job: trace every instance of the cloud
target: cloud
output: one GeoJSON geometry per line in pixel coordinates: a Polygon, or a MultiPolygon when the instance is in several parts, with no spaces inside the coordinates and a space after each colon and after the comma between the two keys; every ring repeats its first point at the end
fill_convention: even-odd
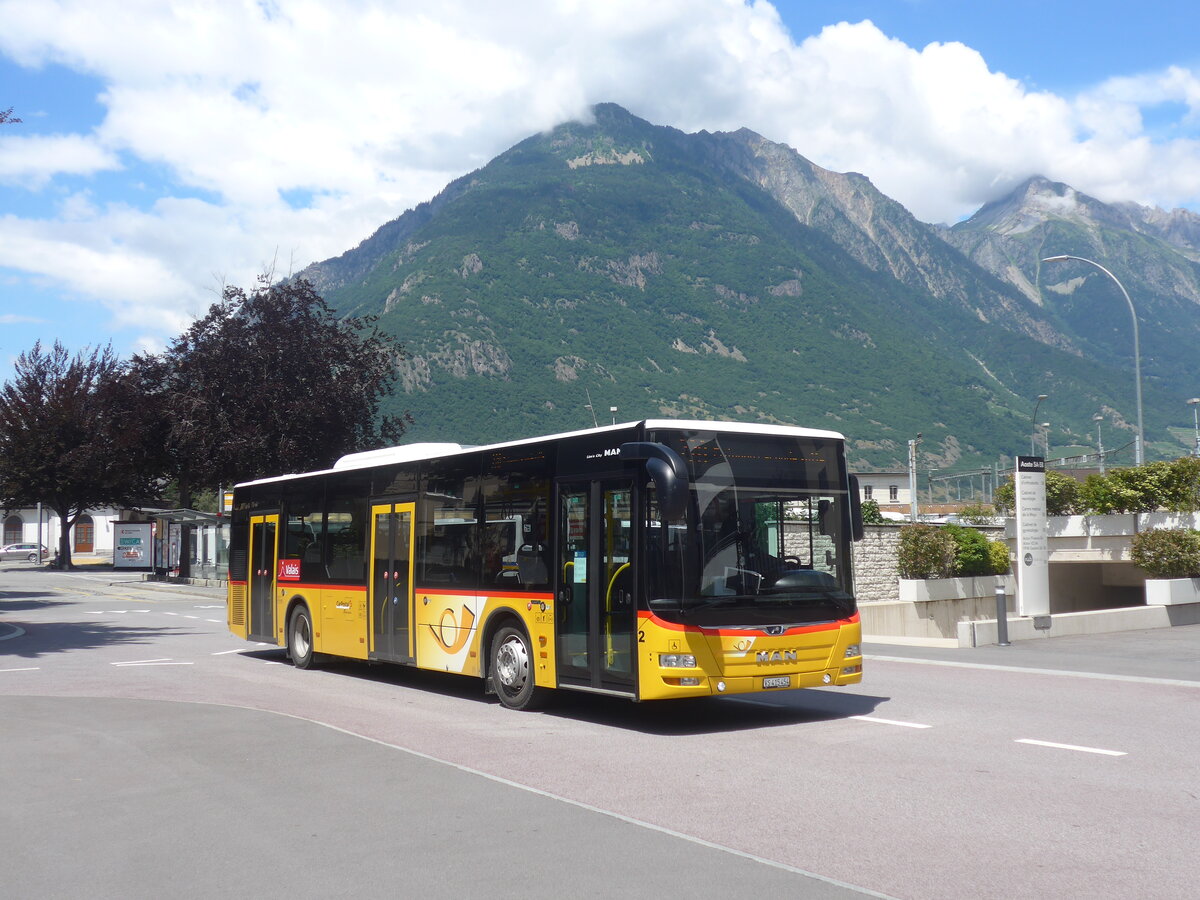
{"type": "Polygon", "coordinates": [[[1105,82],[1074,98],[1034,90],[991,68],[977,51],[956,42],[912,48],[867,22],[832,24],[813,36],[791,36],[770,3],[735,0],[607,0],[531,0],[516,4],[296,0],[288,4],[223,0],[202,4],[164,4],[155,0],[0,0],[0,52],[26,67],[65,66],[101,81],[104,120],[89,133],[52,135],[0,133],[0,179],[46,195],[41,213],[0,218],[0,263],[104,304],[119,324],[142,328],[147,343],[169,335],[209,303],[222,279],[245,285],[278,254],[277,268],[299,267],[353,247],[378,227],[520,140],[610,99],[655,122],[689,130],[749,127],[832,170],[862,172],[925,221],[954,221],[1033,173],[1044,174],[1101,197],[1176,205],[1200,201],[1200,147],[1193,138],[1200,102],[1200,77],[1182,67],[1105,82]],[[1141,110],[1164,103],[1181,107],[1180,125],[1167,139],[1149,137],[1141,110]],[[104,172],[103,201],[78,187],[104,172]],[[160,196],[146,200],[137,185],[165,183],[160,196]]]}
{"type": "Polygon", "coordinates": [[[102,147],[94,137],[81,135],[10,135],[0,142],[0,181],[36,189],[43,187],[56,175],[91,175],[101,171],[118,169],[119,165],[116,155],[102,147]]]}

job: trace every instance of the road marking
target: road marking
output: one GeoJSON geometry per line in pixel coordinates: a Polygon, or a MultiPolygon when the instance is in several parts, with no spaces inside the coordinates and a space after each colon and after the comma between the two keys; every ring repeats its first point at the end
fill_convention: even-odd
{"type": "Polygon", "coordinates": [[[850,890],[861,896],[889,900],[896,900],[892,896],[841,881],[785,863],[780,862],[604,808],[471,767],[322,721],[301,715],[232,704],[217,704],[231,708],[245,709],[255,713],[265,713],[310,723],[346,735],[521,791],[555,801],[618,821],[685,841],[695,845],[719,851],[779,870],[803,876],[836,887],[850,890]]]}
{"type": "Polygon", "coordinates": [[[213,605],[198,605],[193,608],[200,609],[204,609],[225,608],[225,604],[217,604],[213,605]]]}
{"type": "Polygon", "coordinates": [[[193,662],[175,661],[169,658],[134,661],[114,662],[109,665],[119,667],[161,665],[193,665],[193,662]]]}
{"type": "Polygon", "coordinates": [[[152,611],[148,609],[121,609],[119,610],[93,610],[85,611],[89,614],[101,615],[110,614],[148,613],[152,611]]]}
{"type": "Polygon", "coordinates": [[[217,655],[225,655],[246,652],[240,648],[238,649],[215,652],[209,655],[219,656],[217,655]]]}
{"type": "Polygon", "coordinates": [[[1129,755],[1125,752],[1059,743],[1028,739],[1017,739],[1013,742],[1045,747],[1077,751],[1110,756],[1120,756],[1129,755]]]}
{"type": "Polygon", "coordinates": [[[189,615],[184,615],[183,617],[190,619],[197,620],[201,618],[199,616],[189,615]]]}
{"type": "Polygon", "coordinates": [[[851,718],[868,722],[919,729],[926,729],[934,726],[924,724],[907,722],[867,716],[852,716],[851,718]]]}
{"type": "Polygon", "coordinates": [[[40,667],[23,667],[25,668],[20,668],[0,669],[0,672],[14,672],[35,671],[40,670],[40,667]]]}
{"type": "Polygon", "coordinates": [[[205,619],[204,621],[211,623],[218,624],[224,624],[224,620],[205,619]]]}
{"type": "Polygon", "coordinates": [[[870,661],[891,662],[935,666],[1021,673],[1026,674],[1061,676],[1110,681],[1200,688],[1200,681],[1119,675],[1066,670],[1050,669],[926,659],[866,654],[863,659],[870,661]]]}

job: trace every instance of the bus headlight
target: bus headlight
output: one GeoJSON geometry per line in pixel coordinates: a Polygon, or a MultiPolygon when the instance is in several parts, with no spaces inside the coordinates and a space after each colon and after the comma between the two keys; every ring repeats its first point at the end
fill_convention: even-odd
{"type": "Polygon", "coordinates": [[[846,658],[861,656],[861,649],[859,644],[852,644],[847,646],[844,654],[846,658]]]}
{"type": "Polygon", "coordinates": [[[659,659],[659,663],[660,667],[676,668],[696,668],[696,659],[694,655],[688,654],[660,654],[659,659]]]}

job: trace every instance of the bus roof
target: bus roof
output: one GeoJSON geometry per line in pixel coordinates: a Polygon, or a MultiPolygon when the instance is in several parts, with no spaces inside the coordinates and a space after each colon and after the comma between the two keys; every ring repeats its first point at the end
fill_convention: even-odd
{"type": "Polygon", "coordinates": [[[549,440],[555,440],[584,435],[626,430],[641,425],[648,431],[659,430],[708,431],[845,440],[840,432],[784,425],[756,424],[722,421],[669,419],[647,419],[550,435],[538,436],[493,444],[470,446],[453,443],[421,442],[348,454],[338,459],[330,469],[288,474],[239,483],[236,487],[264,484],[298,478],[404,462],[425,460],[462,453],[498,449],[549,440]]]}

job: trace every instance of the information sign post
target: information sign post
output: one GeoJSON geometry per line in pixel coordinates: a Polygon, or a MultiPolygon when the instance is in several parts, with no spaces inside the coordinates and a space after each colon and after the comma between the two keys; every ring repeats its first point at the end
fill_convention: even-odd
{"type": "Polygon", "coordinates": [[[1017,611],[1019,616],[1044,616],[1049,614],[1048,540],[1044,458],[1018,456],[1015,475],[1015,496],[1017,535],[1016,548],[1016,570],[1018,578],[1017,611]]]}

